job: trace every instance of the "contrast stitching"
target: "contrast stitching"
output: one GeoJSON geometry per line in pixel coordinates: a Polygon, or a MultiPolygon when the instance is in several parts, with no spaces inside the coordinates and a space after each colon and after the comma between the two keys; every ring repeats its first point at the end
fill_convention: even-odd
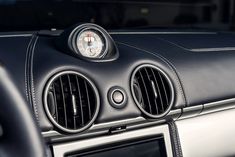
{"type": "Polygon", "coordinates": [[[39,117],[38,110],[35,97],[35,90],[34,86],[33,71],[33,63],[34,53],[37,41],[38,41],[38,37],[36,37],[34,44],[32,48],[31,65],[30,75],[31,77],[31,90],[32,94],[31,92],[33,105],[35,112],[36,118],[38,121],[39,123],[39,117]]]}
{"type": "MultiPolygon", "coordinates": [[[[176,80],[180,90],[180,92],[183,98],[185,105],[189,104],[187,102],[186,96],[185,96],[181,82],[182,81],[179,76],[175,66],[164,57],[159,54],[153,53],[149,51],[136,47],[131,45],[120,42],[117,42],[117,43],[130,47],[134,48],[138,50],[143,51],[150,54],[154,55],[156,57],[160,58],[163,62],[167,64],[173,73],[174,74],[176,75],[176,80]]],[[[176,90],[175,92],[177,92],[176,90]]]]}
{"type": "MultiPolygon", "coordinates": [[[[177,76],[180,81],[179,83],[180,83],[182,89],[179,90],[183,90],[183,84],[182,86],[183,82],[183,81],[178,74],[177,69],[170,61],[163,56],[159,54],[158,53],[159,57],[160,57],[164,58],[166,61],[167,62],[172,66],[175,71],[175,72],[177,76]]],[[[173,43],[162,38],[153,36],[152,37],[156,38],[165,42],[167,42],[175,46],[179,47],[179,45],[173,43]]],[[[187,106],[188,106],[188,102],[185,94],[183,91],[183,96],[187,106]]],[[[183,50],[183,47],[182,48],[183,50]]]]}
{"type": "Polygon", "coordinates": [[[175,150],[173,151],[176,153],[176,157],[183,157],[181,144],[180,143],[179,137],[178,133],[177,126],[176,126],[174,121],[170,121],[169,123],[168,121],[169,128],[171,133],[172,133],[171,135],[174,145],[175,150]]]}
{"type": "Polygon", "coordinates": [[[35,36],[32,36],[28,45],[27,48],[25,62],[25,89],[27,101],[29,101],[29,97],[28,84],[28,61],[31,45],[33,41],[34,37],[35,36]]]}
{"type": "Polygon", "coordinates": [[[33,36],[30,42],[27,51],[28,49],[26,56],[26,69],[25,76],[26,82],[25,80],[26,86],[26,91],[28,99],[32,107],[35,114],[36,119],[39,124],[39,118],[38,109],[36,104],[35,93],[34,85],[33,74],[33,60],[35,47],[38,39],[38,37],[34,35],[33,36]]]}

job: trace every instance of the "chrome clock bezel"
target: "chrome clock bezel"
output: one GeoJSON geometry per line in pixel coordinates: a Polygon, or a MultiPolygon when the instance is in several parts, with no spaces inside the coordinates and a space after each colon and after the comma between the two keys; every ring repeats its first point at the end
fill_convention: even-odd
{"type": "Polygon", "coordinates": [[[95,59],[101,59],[105,56],[106,56],[108,52],[109,46],[108,40],[103,30],[102,29],[95,26],[83,25],[79,26],[76,30],[75,28],[75,31],[71,33],[72,35],[72,49],[73,49],[75,53],[84,58],[95,59]],[[104,43],[103,43],[104,45],[102,49],[101,55],[100,55],[97,57],[92,57],[84,56],[80,51],[77,44],[79,38],[82,33],[86,31],[91,31],[97,33],[98,35],[104,43]]]}

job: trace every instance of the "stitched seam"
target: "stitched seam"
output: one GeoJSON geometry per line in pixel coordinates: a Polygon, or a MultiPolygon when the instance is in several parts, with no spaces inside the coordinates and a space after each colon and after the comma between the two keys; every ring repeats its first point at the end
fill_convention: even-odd
{"type": "MultiPolygon", "coordinates": [[[[162,41],[165,42],[166,42],[172,45],[180,48],[186,50],[190,51],[190,50],[185,48],[170,41],[166,40],[165,39],[160,37],[153,36],[151,37],[157,38],[157,39],[162,41]]],[[[186,96],[187,95],[183,95],[185,96],[186,105],[188,106],[188,102],[186,96]]],[[[183,82],[179,75],[178,76],[178,77],[182,84],[183,84],[183,82]]],[[[176,67],[172,64],[170,64],[174,67],[175,71],[177,71],[176,67]]],[[[161,57],[166,58],[164,56],[161,57]]],[[[168,59],[169,63],[170,63],[170,62],[168,59]]],[[[183,89],[183,86],[182,87],[183,89]]]]}
{"type": "Polygon", "coordinates": [[[163,41],[175,46],[182,49],[189,51],[191,51],[191,50],[186,48],[182,46],[172,42],[160,37],[154,37],[156,38],[163,41]]]}
{"type": "MultiPolygon", "coordinates": [[[[158,55],[166,60],[174,69],[179,80],[181,81],[179,82],[180,84],[183,91],[183,84],[182,86],[183,82],[179,75],[178,76],[177,68],[167,59],[163,56],[159,54],[158,55]]],[[[167,42],[172,45],[179,47],[179,45],[176,44],[171,42],[159,37],[153,36],[152,37],[156,38],[165,42],[167,42]]],[[[186,104],[188,107],[188,103],[185,93],[184,93],[183,97],[184,97],[186,104]]],[[[185,48],[181,47],[180,48],[184,49],[185,48]]]]}
{"type": "Polygon", "coordinates": [[[29,62],[28,64],[29,55],[31,47],[32,41],[33,43],[34,36],[33,34],[27,47],[25,62],[25,90],[27,101],[30,101],[29,98],[28,82],[28,66],[29,62]]]}
{"type": "Polygon", "coordinates": [[[30,77],[29,81],[30,80],[31,93],[32,99],[32,103],[34,110],[37,121],[39,124],[39,115],[37,106],[36,102],[35,93],[34,83],[33,74],[33,65],[34,51],[36,46],[37,40],[38,42],[38,38],[37,36],[32,46],[30,61],[30,72],[29,77],[30,77]]]}
{"type": "Polygon", "coordinates": [[[174,150],[175,148],[174,152],[176,153],[176,157],[179,157],[179,152],[177,143],[177,139],[176,138],[174,129],[171,122],[167,123],[169,124],[169,127],[172,134],[171,133],[172,140],[174,144],[174,150]]]}
{"type": "Polygon", "coordinates": [[[178,148],[179,152],[180,157],[182,157],[183,156],[182,149],[179,136],[177,127],[175,123],[176,122],[172,122],[172,123],[174,127],[176,137],[178,145],[179,150],[178,148]]]}
{"type": "MultiPolygon", "coordinates": [[[[156,57],[160,58],[163,62],[167,64],[176,77],[176,80],[179,87],[180,92],[183,98],[185,105],[189,104],[187,102],[186,96],[185,96],[183,88],[181,82],[182,81],[179,76],[175,66],[167,59],[159,54],[153,53],[149,51],[136,47],[131,45],[120,42],[118,42],[116,43],[122,44],[126,46],[134,48],[138,50],[143,51],[150,54],[154,55],[156,57]]],[[[177,95],[177,91],[175,91],[176,93],[177,95]]]]}
{"type": "Polygon", "coordinates": [[[173,140],[175,151],[177,157],[183,157],[181,145],[179,139],[177,128],[174,122],[172,121],[170,122],[168,122],[171,133],[172,133],[171,136],[173,140]]]}

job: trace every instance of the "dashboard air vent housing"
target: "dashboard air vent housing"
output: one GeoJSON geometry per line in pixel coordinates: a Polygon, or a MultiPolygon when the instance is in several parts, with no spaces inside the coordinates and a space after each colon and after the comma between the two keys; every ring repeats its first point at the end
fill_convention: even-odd
{"type": "Polygon", "coordinates": [[[153,118],[160,118],[165,116],[170,110],[173,104],[174,97],[174,93],[173,86],[169,78],[168,77],[162,70],[155,66],[149,64],[145,64],[140,66],[135,69],[132,75],[131,82],[131,86],[132,94],[134,98],[135,102],[143,113],[147,116],[153,118]]]}
{"type": "Polygon", "coordinates": [[[45,109],[49,118],[56,127],[60,130],[67,133],[77,133],[82,131],[86,129],[92,125],[97,116],[99,110],[100,104],[99,95],[97,90],[95,86],[88,78],[81,74],[77,72],[71,71],[65,71],[57,74],[50,79],[46,87],[44,95],[44,99],[45,109]]]}

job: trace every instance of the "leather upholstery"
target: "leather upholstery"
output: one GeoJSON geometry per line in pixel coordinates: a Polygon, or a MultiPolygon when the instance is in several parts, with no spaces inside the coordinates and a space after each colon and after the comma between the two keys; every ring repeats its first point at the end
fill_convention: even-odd
{"type": "Polygon", "coordinates": [[[168,33],[164,35],[163,34],[139,35],[113,35],[114,39],[119,42],[145,50],[158,55],[167,60],[175,70],[178,75],[184,91],[187,105],[189,106],[201,104],[235,97],[235,84],[233,83],[235,79],[234,70],[235,72],[235,51],[234,49],[235,45],[234,36],[233,34],[219,33],[220,34],[212,33],[198,34],[195,32],[190,34],[180,34],[168,33]]]}

